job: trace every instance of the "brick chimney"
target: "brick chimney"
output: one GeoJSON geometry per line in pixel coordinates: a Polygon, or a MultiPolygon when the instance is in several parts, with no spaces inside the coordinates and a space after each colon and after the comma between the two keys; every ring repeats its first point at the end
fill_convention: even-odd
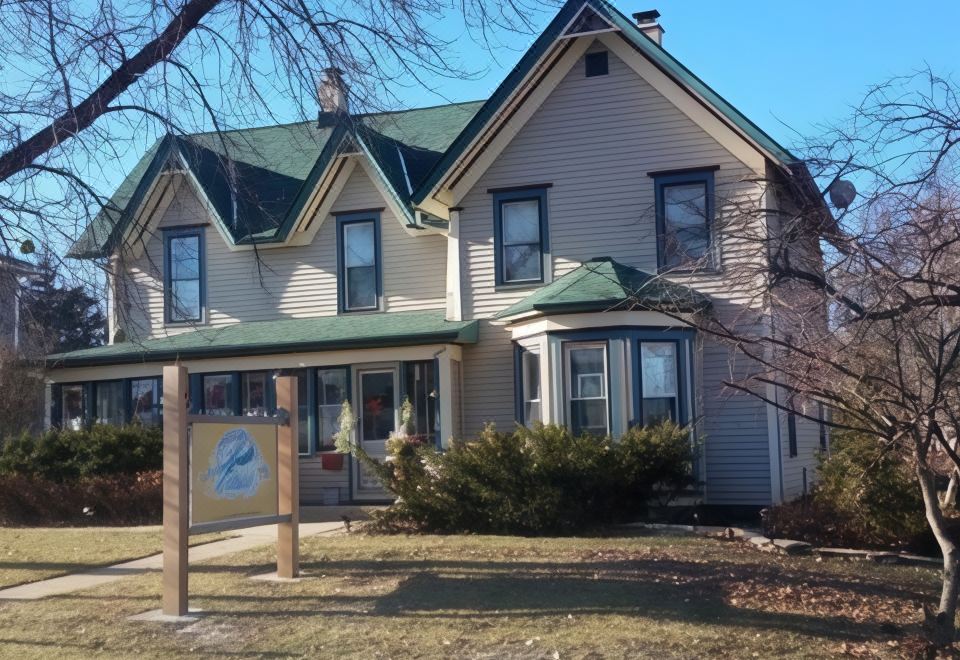
{"type": "Polygon", "coordinates": [[[340,69],[330,67],[323,70],[323,75],[318,85],[317,91],[321,114],[349,114],[348,90],[340,69]]]}
{"type": "Polygon", "coordinates": [[[635,20],[637,25],[646,36],[653,40],[657,44],[662,46],[663,35],[665,31],[658,21],[660,14],[656,9],[638,12],[632,15],[635,20]]]}

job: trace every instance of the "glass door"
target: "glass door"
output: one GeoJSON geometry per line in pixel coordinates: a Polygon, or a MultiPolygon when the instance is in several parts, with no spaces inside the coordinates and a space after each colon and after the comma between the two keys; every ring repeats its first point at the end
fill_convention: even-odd
{"type": "MultiPolygon", "coordinates": [[[[358,409],[354,411],[358,418],[357,431],[359,444],[373,458],[382,461],[386,458],[386,442],[398,426],[398,368],[380,368],[378,369],[360,369],[357,373],[358,409]]],[[[354,467],[353,489],[355,499],[385,499],[389,497],[377,478],[357,461],[353,461],[354,467]]]]}

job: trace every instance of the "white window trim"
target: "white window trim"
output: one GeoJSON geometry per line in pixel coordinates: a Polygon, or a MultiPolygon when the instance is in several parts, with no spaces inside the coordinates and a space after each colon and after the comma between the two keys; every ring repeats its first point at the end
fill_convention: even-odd
{"type": "Polygon", "coordinates": [[[564,383],[564,408],[567,426],[571,427],[573,418],[572,405],[573,401],[600,400],[604,401],[605,434],[610,434],[609,389],[608,385],[609,375],[609,350],[607,342],[591,342],[564,342],[563,349],[564,371],[563,377],[564,383]],[[572,351],[583,349],[598,349],[603,351],[602,397],[580,397],[573,399],[572,395],[571,362],[570,355],[572,351]]]}
{"type": "Polygon", "coordinates": [[[536,403],[540,409],[539,421],[544,422],[543,397],[543,389],[541,357],[539,351],[524,350],[521,354],[521,382],[523,402],[523,424],[530,427],[530,420],[527,419],[527,405],[536,403]],[[535,356],[538,361],[537,365],[538,397],[534,399],[527,398],[528,393],[531,391],[529,374],[526,365],[527,356],[535,356]]]}

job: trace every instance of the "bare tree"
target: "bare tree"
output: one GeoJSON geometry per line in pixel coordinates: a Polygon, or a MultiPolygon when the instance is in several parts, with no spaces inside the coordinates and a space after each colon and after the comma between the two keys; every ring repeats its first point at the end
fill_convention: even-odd
{"type": "Polygon", "coordinates": [[[548,5],[526,0],[350,0],[333,4],[311,0],[99,0],[91,4],[63,0],[18,0],[0,3],[0,210],[0,251],[10,254],[40,248],[62,253],[94,215],[106,205],[116,171],[131,169],[130,152],[142,153],[161,135],[212,131],[220,134],[232,128],[310,118],[316,111],[316,85],[323,69],[338,68],[350,84],[351,106],[361,112],[396,106],[396,92],[404,86],[435,90],[436,77],[461,78],[476,73],[453,58],[449,46],[465,32],[488,47],[505,31],[529,30],[531,16],[548,5]]]}
{"type": "Polygon", "coordinates": [[[757,397],[783,411],[821,423],[820,403],[836,413],[831,425],[867,434],[912,466],[924,501],[926,520],[943,553],[942,591],[938,607],[927,614],[933,642],[942,647],[953,643],[960,578],[960,549],[938,495],[937,478],[960,469],[955,439],[960,423],[960,168],[960,96],[954,83],[925,71],[872,88],[846,123],[827,127],[804,145],[813,179],[799,168],[793,173],[775,171],[751,181],[767,194],[735,197],[717,189],[718,231],[724,245],[736,247],[723,256],[723,282],[744,292],[733,312],[674,317],[748,358],[749,367],[732,370],[725,384],[731,390],[757,397]],[[831,216],[812,182],[822,182],[824,199],[839,180],[852,180],[861,191],[855,202],[831,216]]]}

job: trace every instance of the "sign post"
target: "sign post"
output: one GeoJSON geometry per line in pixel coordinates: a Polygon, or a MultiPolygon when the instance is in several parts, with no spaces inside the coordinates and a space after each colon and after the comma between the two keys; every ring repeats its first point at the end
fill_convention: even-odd
{"type": "Polygon", "coordinates": [[[278,527],[277,556],[277,578],[292,579],[299,575],[298,400],[297,377],[276,377],[277,417],[233,417],[188,415],[188,373],[183,366],[166,366],[163,371],[164,402],[163,515],[163,578],[162,615],[180,617],[188,615],[188,534],[234,529],[276,523],[278,527]]]}
{"type": "Polygon", "coordinates": [[[277,404],[279,409],[286,410],[289,415],[288,424],[278,427],[278,469],[281,474],[290,475],[288,479],[281,480],[279,484],[279,513],[281,517],[289,516],[289,522],[278,522],[277,573],[277,577],[283,579],[293,579],[299,575],[299,529],[298,424],[298,394],[297,379],[293,377],[277,377],[276,382],[277,404]]]}
{"type": "Polygon", "coordinates": [[[163,371],[163,488],[163,578],[162,613],[169,616],[186,616],[188,612],[188,589],[189,473],[187,441],[187,369],[181,366],[164,366],[163,371]]]}

